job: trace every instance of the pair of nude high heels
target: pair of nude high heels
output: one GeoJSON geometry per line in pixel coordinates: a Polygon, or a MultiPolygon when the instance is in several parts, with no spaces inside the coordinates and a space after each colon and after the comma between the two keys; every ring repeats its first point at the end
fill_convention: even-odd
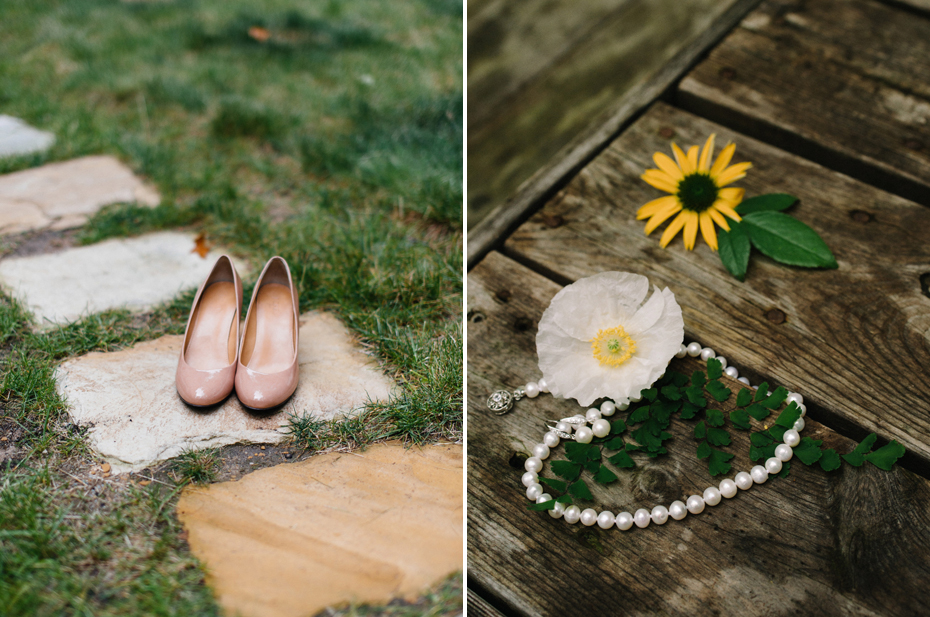
{"type": "Polygon", "coordinates": [[[225,400],[234,388],[241,403],[252,410],[267,410],[282,404],[295,392],[298,381],[298,298],[286,261],[280,257],[272,257],[266,264],[257,282],[240,337],[240,311],[243,295],[242,283],[230,257],[222,255],[196,294],[187,325],[176,374],[176,385],[179,396],[189,405],[203,407],[215,405],[225,400]]]}

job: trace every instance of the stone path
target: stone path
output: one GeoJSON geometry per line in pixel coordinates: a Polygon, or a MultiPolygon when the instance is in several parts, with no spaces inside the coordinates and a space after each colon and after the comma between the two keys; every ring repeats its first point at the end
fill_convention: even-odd
{"type": "Polygon", "coordinates": [[[116,203],[137,203],[148,206],[157,206],[161,199],[156,191],[146,185],[127,167],[115,158],[108,156],[89,156],[64,162],[55,163],[0,176],[0,233],[5,234],[45,228],[64,229],[80,226],[103,206],[116,203]]]}
{"type": "Polygon", "coordinates": [[[203,258],[191,251],[195,247],[194,235],[178,232],[160,232],[127,239],[113,239],[89,246],[68,249],[61,252],[0,260],[0,283],[25,303],[35,316],[40,327],[70,322],[86,314],[117,308],[145,310],[174,298],[181,291],[199,286],[208,275],[220,253],[212,252],[203,258]]]}
{"type": "Polygon", "coordinates": [[[156,462],[175,457],[184,451],[240,443],[277,443],[284,439],[288,414],[293,414],[325,420],[348,414],[364,405],[367,400],[387,400],[395,384],[381,372],[374,360],[362,351],[341,322],[329,313],[309,312],[300,317],[300,383],[293,397],[275,414],[263,416],[247,411],[233,395],[219,407],[211,410],[197,410],[186,405],[179,399],[175,387],[175,373],[183,335],[165,336],[119,352],[93,353],[65,362],[56,375],[59,390],[70,402],[72,422],[91,426],[88,437],[91,447],[111,464],[114,473],[142,469],[156,462]]]}
{"type": "Polygon", "coordinates": [[[210,584],[227,614],[248,617],[303,617],[316,614],[325,607],[350,602],[385,602],[397,596],[414,596],[433,583],[462,567],[463,521],[462,483],[463,451],[460,445],[447,445],[405,449],[400,443],[377,445],[361,452],[320,454],[300,463],[279,465],[254,472],[241,480],[185,489],[178,503],[178,516],[188,531],[189,543],[195,555],[206,564],[210,584]]]}
{"type": "Polygon", "coordinates": [[[40,130],[15,117],[0,114],[0,158],[30,154],[45,151],[55,143],[55,136],[51,133],[40,130]]]}

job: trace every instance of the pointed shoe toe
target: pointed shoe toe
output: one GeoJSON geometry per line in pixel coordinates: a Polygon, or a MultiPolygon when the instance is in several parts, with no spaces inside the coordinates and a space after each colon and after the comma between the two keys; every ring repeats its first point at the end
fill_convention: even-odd
{"type": "Polygon", "coordinates": [[[254,410],[266,410],[279,406],[292,396],[298,385],[299,371],[297,354],[298,348],[298,298],[286,261],[280,257],[274,257],[267,262],[254,289],[243,331],[235,382],[237,396],[243,405],[254,410]]]}
{"type": "Polygon", "coordinates": [[[238,354],[240,310],[242,299],[242,284],[230,258],[224,254],[218,259],[211,272],[196,294],[186,328],[176,374],[176,386],[178,394],[184,402],[192,406],[201,407],[216,405],[228,397],[234,388],[238,354]]]}

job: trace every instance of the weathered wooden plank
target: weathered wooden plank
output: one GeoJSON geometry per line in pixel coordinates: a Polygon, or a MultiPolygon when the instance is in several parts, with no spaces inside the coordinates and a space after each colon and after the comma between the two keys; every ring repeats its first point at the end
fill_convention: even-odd
{"type": "Polygon", "coordinates": [[[640,273],[673,289],[683,305],[686,327],[728,358],[789,388],[802,388],[814,407],[812,414],[844,428],[859,427],[859,436],[873,430],[888,439],[895,438],[926,463],[930,458],[930,399],[925,392],[930,379],[930,299],[921,293],[921,277],[930,270],[930,210],[668,106],[658,103],[590,164],[507,241],[507,252],[560,280],[572,280],[601,271],[621,269],[640,273]],[[737,142],[736,161],[751,160],[755,166],[741,183],[749,196],[770,192],[789,192],[802,200],[791,213],[818,231],[835,253],[841,268],[827,271],[787,268],[754,253],[745,284],[726,273],[717,255],[700,240],[694,252],[685,251],[679,238],[665,251],[658,246],[659,231],[652,237],[643,236],[644,222],[635,221],[636,208],[661,194],[638,179],[656,151],[668,151],[671,132],[679,144],[702,143],[709,133],[717,132],[717,143],[737,142]],[[787,316],[781,324],[766,317],[773,308],[787,316]]]}
{"type": "MultiPolygon", "coordinates": [[[[925,583],[930,575],[930,482],[900,468],[885,473],[869,465],[827,473],[795,463],[788,479],[772,480],[685,521],[626,532],[574,525],[524,510],[527,503],[520,480],[523,460],[545,430],[545,421],[580,411],[574,401],[556,400],[547,395],[521,402],[506,416],[494,416],[483,406],[488,393],[503,386],[514,387],[538,376],[535,342],[536,323],[559,286],[497,253],[492,253],[469,274],[468,299],[468,555],[469,575],[518,613],[528,615],[785,615],[916,615],[924,612],[928,595],[925,583]]],[[[669,456],[638,461],[640,467],[607,488],[594,486],[597,503],[613,512],[671,502],[713,482],[704,465],[695,459],[691,422],[673,421],[669,456]]],[[[845,452],[853,444],[812,420],[805,433],[845,452]]],[[[732,430],[737,456],[734,470],[749,466],[746,433],[732,430]]],[[[699,366],[696,360],[674,361],[673,369],[689,371],[699,366]]],[[[807,381],[797,384],[804,393],[807,381]]]]}
{"type": "MultiPolygon", "coordinates": [[[[620,97],[594,101],[595,108],[583,99],[593,99],[590,88],[580,88],[578,80],[584,80],[589,73],[568,65],[555,81],[540,80],[536,95],[526,95],[527,103],[520,110],[535,101],[550,110],[539,115],[535,111],[520,121],[503,113],[497,115],[495,129],[486,129],[470,123],[468,144],[469,154],[469,204],[468,263],[470,267],[528,217],[551,191],[589,160],[633,118],[687,71],[694,63],[744,16],[760,0],[737,0],[730,7],[679,49],[678,53],[650,75],[637,83],[627,81],[628,90],[620,97]],[[585,109],[587,115],[573,114],[571,121],[572,129],[562,133],[569,141],[560,142],[555,150],[547,150],[544,134],[553,127],[565,127],[564,119],[554,120],[560,110],[585,109]],[[532,157],[544,151],[545,155],[521,172],[514,172],[509,166],[509,157],[532,157]],[[495,196],[480,197],[503,171],[518,179],[516,183],[491,191],[495,196]],[[486,134],[482,139],[495,140],[502,145],[482,154],[480,143],[472,136],[472,132],[486,134]],[[509,196],[515,188],[516,194],[503,204],[498,202],[509,196]],[[529,179],[517,188],[518,182],[530,175],[529,179]],[[581,95],[582,101],[571,98],[581,95]],[[485,215],[482,211],[494,207],[485,215]],[[533,120],[538,115],[542,122],[533,120]]],[[[608,91],[620,76],[610,73],[613,65],[594,67],[589,69],[597,68],[596,78],[608,82],[603,87],[608,91]]],[[[585,49],[579,49],[571,58],[578,62],[586,60],[585,49]]],[[[602,57],[600,51],[592,57],[602,57]]]]}
{"type": "Polygon", "coordinates": [[[476,593],[470,588],[467,589],[467,599],[466,604],[469,617],[504,617],[504,615],[493,606],[485,599],[476,593]]]}
{"type": "Polygon", "coordinates": [[[930,23],[930,17],[869,0],[766,0],[680,84],[679,101],[686,109],[907,198],[930,206],[930,23]]]}

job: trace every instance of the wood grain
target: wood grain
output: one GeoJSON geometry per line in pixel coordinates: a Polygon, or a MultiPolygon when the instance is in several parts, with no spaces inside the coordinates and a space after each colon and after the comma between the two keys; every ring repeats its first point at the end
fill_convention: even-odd
{"type": "Polygon", "coordinates": [[[686,109],[907,198],[930,206],[930,16],[868,0],[766,0],[680,84],[679,102],[686,109]]]}
{"type": "MultiPolygon", "coordinates": [[[[507,416],[494,416],[483,406],[488,393],[501,387],[514,387],[538,375],[534,343],[537,321],[559,286],[496,252],[491,254],[470,273],[468,290],[468,574],[516,613],[527,615],[787,615],[924,615],[930,555],[924,548],[930,539],[930,482],[900,468],[885,473],[869,465],[827,473],[795,463],[788,479],[774,479],[685,521],[624,532],[568,525],[545,514],[528,512],[521,480],[524,458],[543,433],[546,420],[576,414],[577,404],[547,396],[521,401],[507,416]]],[[[597,504],[614,512],[669,503],[713,482],[702,463],[695,461],[691,422],[673,421],[669,455],[655,460],[638,460],[640,466],[607,488],[595,486],[597,504]]],[[[805,432],[844,452],[854,444],[812,420],[805,432]]],[[[748,467],[747,433],[732,430],[737,469],[748,467]]],[[[690,372],[699,365],[696,360],[674,361],[673,368],[690,372]]]]}
{"type": "Polygon", "coordinates": [[[467,589],[467,599],[466,603],[469,617],[504,617],[502,613],[492,606],[486,599],[479,595],[470,588],[467,589]]]}
{"type": "MultiPolygon", "coordinates": [[[[592,74],[598,80],[611,82],[619,79],[610,66],[602,66],[596,73],[586,73],[567,65],[560,78],[550,83],[541,80],[537,93],[520,103],[522,111],[534,105],[548,106],[542,123],[534,123],[531,115],[524,114],[524,121],[501,112],[495,120],[497,133],[469,123],[469,227],[467,257],[470,268],[530,215],[562,183],[614,138],[625,125],[673,84],[711,47],[757,4],[760,0],[736,0],[709,25],[686,44],[669,60],[647,78],[632,85],[623,94],[603,103],[598,102],[592,107],[590,101],[575,101],[571,97],[579,95],[590,97],[593,90],[576,80],[592,74]],[[562,126],[563,120],[554,119],[562,107],[567,108],[573,100],[585,113],[572,115],[572,130],[562,134],[568,139],[559,142],[556,150],[551,149],[545,137],[552,125],[562,126]],[[517,171],[510,170],[510,157],[520,165],[541,153],[545,154],[517,171]],[[494,140],[499,144],[484,151],[480,143],[481,139],[494,140]],[[487,188],[498,182],[510,183],[493,189],[487,188]],[[511,180],[501,179],[504,172],[511,174],[511,180]],[[477,141],[471,135],[487,134],[477,141]]],[[[580,62],[586,58],[583,52],[576,55],[580,62]]],[[[600,58],[603,51],[598,51],[593,57],[600,58]]]]}
{"type": "Polygon", "coordinates": [[[860,436],[872,431],[887,439],[897,439],[925,463],[930,459],[930,399],[925,392],[930,379],[930,298],[921,293],[921,277],[930,270],[930,210],[663,104],[656,104],[505,243],[508,253],[563,282],[607,270],[625,270],[647,275],[654,283],[671,288],[682,306],[688,333],[722,353],[745,372],[805,393],[805,399],[813,403],[812,413],[860,436]],[[741,183],[749,196],[772,192],[788,192],[802,200],[790,213],[819,232],[832,249],[840,265],[839,270],[809,270],[784,267],[754,252],[745,284],[726,273],[717,255],[700,240],[694,252],[684,250],[680,237],[665,250],[658,247],[660,231],[647,238],[635,216],[636,208],[662,194],[639,179],[655,151],[669,151],[668,132],[682,145],[702,143],[708,134],[717,132],[717,143],[737,142],[735,161],[751,160],[755,166],[741,183]],[[765,316],[773,308],[787,316],[783,323],[774,323],[765,316]]]}

